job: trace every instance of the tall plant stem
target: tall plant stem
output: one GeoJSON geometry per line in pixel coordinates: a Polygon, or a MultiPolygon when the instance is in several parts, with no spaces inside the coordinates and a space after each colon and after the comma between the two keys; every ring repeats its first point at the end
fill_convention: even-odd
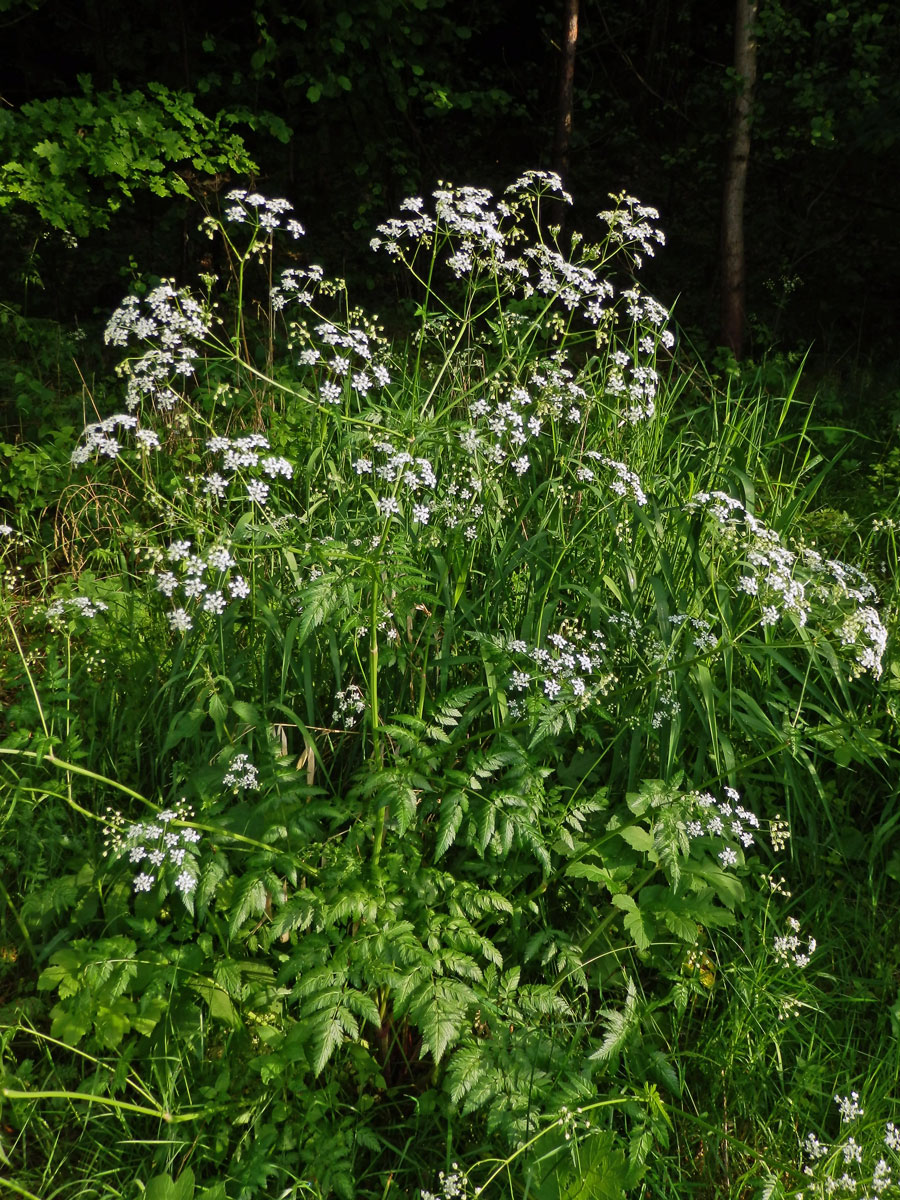
{"type": "MultiPolygon", "coordinates": [[[[369,718],[372,741],[372,756],[377,770],[382,767],[382,746],[379,728],[378,681],[378,647],[377,632],[380,589],[376,565],[372,571],[372,598],[370,614],[369,643],[369,718]]],[[[375,819],[372,861],[373,874],[377,876],[379,868],[379,861],[384,837],[386,814],[385,806],[380,806],[375,815],[375,819]]]]}

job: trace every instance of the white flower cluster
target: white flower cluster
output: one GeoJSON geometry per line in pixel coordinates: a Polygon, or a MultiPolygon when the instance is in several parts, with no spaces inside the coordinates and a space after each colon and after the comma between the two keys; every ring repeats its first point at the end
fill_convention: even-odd
{"type": "Polygon", "coordinates": [[[12,537],[16,532],[13,527],[3,522],[0,526],[0,537],[12,537]]]}
{"type": "MultiPolygon", "coordinates": [[[[815,938],[810,937],[804,941],[801,935],[801,927],[799,921],[793,917],[787,917],[786,922],[789,932],[783,935],[775,936],[773,940],[773,948],[776,959],[783,965],[787,966],[791,965],[802,969],[808,966],[812,955],[816,949],[817,943],[815,938]]],[[[851,1095],[856,1096],[856,1092],[851,1095]]]]}
{"type": "Polygon", "coordinates": [[[522,639],[509,639],[502,646],[509,653],[529,660],[513,671],[508,682],[508,689],[514,692],[523,692],[535,686],[552,702],[575,701],[583,706],[598,696],[605,694],[613,678],[607,674],[601,674],[605,665],[606,644],[600,634],[588,636],[580,629],[567,638],[561,633],[549,634],[546,639],[552,650],[541,647],[530,648],[522,639]]]}
{"type": "Polygon", "coordinates": [[[141,868],[134,876],[133,884],[135,892],[149,892],[163,872],[169,876],[170,883],[184,896],[195,889],[199,873],[196,851],[201,836],[197,830],[189,827],[173,828],[173,822],[189,822],[193,812],[183,800],[173,808],[161,811],[152,821],[129,822],[118,812],[107,810],[106,845],[105,853],[117,858],[125,858],[133,868],[141,868]]]}
{"type": "MultiPolygon", "coordinates": [[[[600,467],[612,471],[613,477],[608,486],[615,494],[623,498],[631,498],[640,507],[646,506],[647,498],[637,474],[629,469],[626,464],[609,458],[594,450],[584,451],[584,457],[592,460],[600,467]]],[[[581,483],[595,482],[596,477],[594,469],[582,463],[576,470],[576,478],[581,483]]]]}
{"type": "Polygon", "coordinates": [[[293,211],[293,206],[288,200],[267,198],[258,193],[238,188],[227,193],[225,199],[229,204],[224,214],[229,221],[240,224],[248,224],[264,230],[268,234],[282,227],[296,240],[304,235],[305,231],[302,225],[296,219],[288,218],[283,223],[282,218],[288,213],[293,211]]]}
{"type": "Polygon", "coordinates": [[[699,655],[714,650],[718,646],[719,638],[715,635],[709,622],[702,618],[690,617],[686,614],[674,614],[668,618],[671,625],[677,628],[683,627],[687,628],[695,650],[699,655]]]}
{"type": "MultiPolygon", "coordinates": [[[[642,421],[651,419],[655,413],[655,400],[659,385],[658,373],[652,367],[638,363],[631,354],[623,350],[616,350],[611,355],[603,385],[604,393],[618,402],[625,401],[625,407],[621,409],[620,426],[624,424],[634,425],[642,421]]],[[[628,313],[636,321],[649,317],[654,322],[668,315],[651,297],[641,297],[635,288],[625,294],[629,299],[628,313]]],[[[652,355],[656,349],[654,339],[649,336],[641,341],[641,350],[652,355]]],[[[668,349],[673,343],[672,335],[664,330],[659,336],[659,341],[668,349]]]]}
{"type": "Polygon", "coordinates": [[[372,457],[359,457],[352,465],[357,476],[371,476],[383,485],[392,485],[392,494],[376,497],[376,508],[381,517],[401,514],[400,495],[407,495],[412,502],[411,511],[412,518],[417,524],[428,525],[434,506],[434,498],[422,495],[423,488],[432,491],[437,485],[437,478],[431,463],[427,458],[414,456],[405,451],[398,451],[391,442],[374,442],[372,448],[372,457]]]}
{"type": "Polygon", "coordinates": [[[579,425],[582,418],[582,407],[588,398],[585,388],[577,382],[571,370],[563,361],[550,359],[538,366],[532,373],[528,385],[536,391],[536,411],[538,415],[579,425]]]}
{"type": "Polygon", "coordinates": [[[194,373],[194,364],[200,353],[196,344],[209,334],[209,314],[186,288],[175,289],[170,282],[163,282],[142,300],[128,295],[113,314],[106,328],[105,339],[108,344],[125,347],[131,339],[153,342],[153,347],[136,359],[128,360],[120,366],[119,373],[127,377],[126,406],[131,413],[147,397],[161,410],[171,410],[179,398],[170,385],[173,376],[188,376],[194,373]]]}
{"type": "Polygon", "coordinates": [[[458,433],[461,445],[469,456],[497,466],[509,462],[514,473],[521,478],[531,466],[529,457],[521,452],[528,441],[539,436],[542,428],[541,420],[534,410],[532,399],[524,388],[514,388],[507,399],[497,399],[493,402],[483,397],[468,405],[473,424],[458,433]]]}
{"type": "Polygon", "coordinates": [[[421,1190],[421,1200],[466,1200],[469,1194],[468,1180],[465,1171],[460,1168],[458,1163],[453,1162],[450,1173],[438,1172],[439,1188],[438,1193],[432,1193],[424,1189],[421,1190]]]}
{"type": "Polygon", "coordinates": [[[234,756],[229,763],[229,768],[223,778],[224,785],[231,788],[236,792],[240,790],[258,790],[259,786],[258,777],[258,769],[254,766],[246,753],[241,752],[234,756]]]}
{"type": "MultiPolygon", "coordinates": [[[[607,278],[601,278],[592,262],[609,260],[610,254],[599,247],[583,246],[578,262],[566,257],[539,236],[529,244],[523,220],[527,213],[535,227],[541,198],[548,196],[567,204],[573,203],[557,175],[547,172],[528,172],[507,188],[500,202],[486,189],[443,185],[433,192],[434,216],[427,213],[422,197],[408,198],[400,207],[411,215],[380,224],[370,246],[398,260],[407,261],[406,244],[412,247],[412,258],[419,247],[430,248],[438,237],[449,243],[445,261],[457,279],[482,275],[495,279],[504,291],[527,298],[536,295],[560,304],[567,314],[577,314],[594,327],[610,319],[616,290],[607,278]]],[[[641,253],[652,255],[654,244],[664,244],[664,234],[651,225],[659,217],[655,210],[641,205],[632,197],[615,196],[617,208],[597,214],[608,224],[613,253],[623,251],[633,264],[640,265],[641,253]]],[[[671,346],[671,337],[659,328],[668,315],[656,301],[649,306],[636,302],[636,293],[625,293],[632,319],[648,320],[660,331],[649,339],[652,349],[659,340],[671,346]]],[[[581,242],[573,239],[573,249],[581,242]]]]}
{"type": "Polygon", "coordinates": [[[226,498],[233,483],[237,480],[243,480],[245,497],[263,508],[267,504],[272,481],[282,478],[289,480],[293,477],[293,465],[283,457],[264,453],[271,448],[268,441],[262,434],[252,433],[233,438],[215,435],[207,440],[206,447],[209,452],[221,456],[217,468],[203,478],[203,493],[215,500],[226,498]]]}
{"type": "Polygon", "coordinates": [[[108,605],[102,601],[84,596],[78,596],[69,598],[59,598],[53,601],[48,607],[45,614],[48,620],[62,619],[66,616],[80,616],[91,620],[100,613],[108,610],[108,605]]]}
{"type": "MultiPolygon", "coordinates": [[[[636,667],[638,677],[646,679],[652,690],[653,713],[650,719],[650,727],[655,730],[661,729],[666,722],[676,717],[681,710],[676,687],[676,677],[672,662],[672,649],[659,635],[659,631],[653,622],[642,624],[631,612],[609,613],[606,619],[611,662],[620,676],[629,675],[634,678],[636,667]]],[[[638,717],[633,713],[628,719],[637,726],[638,717]]]]}
{"type": "MultiPolygon", "coordinates": [[[[900,1148],[900,1133],[892,1122],[887,1122],[882,1140],[873,1147],[859,1141],[860,1131],[856,1130],[857,1136],[848,1136],[833,1145],[822,1141],[812,1133],[808,1133],[802,1144],[803,1157],[807,1160],[802,1170],[809,1183],[796,1194],[796,1200],[815,1200],[844,1196],[870,1200],[896,1194],[897,1185],[892,1176],[893,1167],[884,1155],[896,1155],[900,1148]]],[[[856,1091],[846,1096],[837,1095],[833,1098],[839,1109],[842,1126],[853,1123],[865,1114],[856,1091]]]]}
{"type": "Polygon", "coordinates": [[[332,723],[345,730],[353,728],[362,714],[365,710],[365,700],[361,689],[355,684],[350,684],[348,687],[335,693],[334,704],[335,706],[331,716],[332,723]]]}
{"type": "MultiPolygon", "coordinates": [[[[156,574],[156,590],[169,598],[180,596],[197,611],[220,616],[230,599],[241,599],[249,595],[250,588],[245,579],[233,569],[237,565],[230,551],[223,546],[215,546],[203,553],[194,552],[190,539],[182,539],[169,544],[164,556],[171,569],[162,570],[156,574]]],[[[193,627],[192,617],[186,606],[180,606],[169,612],[167,618],[174,632],[185,632],[193,627]]]]}
{"type": "Polygon", "coordinates": [[[117,434],[120,430],[133,433],[135,443],[141,451],[160,448],[160,440],[155,431],[138,426],[138,418],[132,413],[112,415],[99,422],[88,424],[83,431],[77,447],[71,454],[70,459],[72,465],[81,465],[95,457],[117,458],[124,448],[117,434]]]}
{"type": "MultiPolygon", "coordinates": [[[[665,245],[665,234],[652,225],[660,219],[660,213],[654,208],[642,205],[635,197],[622,193],[617,195],[611,193],[609,197],[617,204],[614,209],[602,211],[597,215],[608,225],[611,239],[617,244],[628,248],[639,247],[641,251],[651,257],[655,254],[654,243],[661,246],[665,245]]],[[[634,253],[635,262],[639,267],[642,261],[639,254],[634,253]]]]}
{"type": "Polygon", "coordinates": [[[718,802],[711,793],[693,793],[688,797],[691,808],[686,812],[685,831],[692,842],[698,839],[712,839],[715,845],[721,844],[723,848],[716,853],[721,865],[726,867],[738,865],[740,853],[751,846],[755,839],[751,830],[758,830],[760,825],[758,817],[741,805],[739,791],[730,787],[724,787],[726,799],[718,802]]]}
{"type": "Polygon", "coordinates": [[[306,307],[312,304],[320,287],[325,281],[323,268],[317,264],[303,268],[288,268],[281,273],[279,283],[270,288],[270,301],[274,312],[281,312],[290,302],[306,307]]]}
{"type": "MultiPolygon", "coordinates": [[[[293,347],[298,341],[304,344],[298,355],[298,365],[315,369],[315,383],[321,403],[334,406],[340,405],[347,393],[364,399],[373,389],[386,387],[391,381],[390,372],[384,364],[374,360],[373,342],[382,340],[357,325],[342,328],[330,322],[321,322],[311,332],[306,325],[295,326],[291,341],[293,347]]],[[[282,301],[289,291],[287,271],[282,278],[282,301]]]]}
{"type": "Polygon", "coordinates": [[[809,547],[794,551],[782,545],[779,535],[748,511],[740,501],[720,491],[697,493],[686,507],[687,512],[703,509],[716,521],[720,534],[744,559],[747,571],[738,579],[738,589],[756,598],[761,610],[762,626],[774,625],[787,615],[801,626],[806,625],[816,603],[829,612],[840,643],[853,649],[856,674],[867,670],[879,677],[887,639],[887,631],[873,602],[877,595],[874,587],[858,569],[837,560],[827,559],[809,547]]]}
{"type": "Polygon", "coordinates": [[[855,1091],[851,1091],[849,1096],[845,1096],[835,1095],[834,1100],[838,1106],[841,1120],[841,1124],[848,1124],[864,1115],[864,1110],[859,1103],[859,1094],[855,1091]]]}

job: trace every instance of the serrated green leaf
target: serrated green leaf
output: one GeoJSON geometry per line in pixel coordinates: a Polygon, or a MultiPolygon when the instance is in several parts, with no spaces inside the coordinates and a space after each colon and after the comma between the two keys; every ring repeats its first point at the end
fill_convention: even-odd
{"type": "Polygon", "coordinates": [[[649,915],[637,907],[634,911],[627,913],[624,919],[624,926],[639,950],[647,949],[652,943],[656,934],[656,928],[649,915]]]}
{"type": "Polygon", "coordinates": [[[654,848],[653,836],[650,831],[641,826],[627,826],[617,830],[618,835],[632,848],[642,853],[646,853],[654,848]]]}
{"type": "Polygon", "coordinates": [[[462,824],[464,813],[461,793],[453,791],[445,794],[441,802],[437,841],[435,847],[434,858],[437,862],[453,844],[462,824]]]}
{"type": "Polygon", "coordinates": [[[240,881],[231,898],[231,912],[229,922],[229,933],[232,938],[236,937],[241,927],[248,918],[261,916],[265,910],[266,902],[266,889],[263,881],[254,876],[247,876],[240,881]]]}

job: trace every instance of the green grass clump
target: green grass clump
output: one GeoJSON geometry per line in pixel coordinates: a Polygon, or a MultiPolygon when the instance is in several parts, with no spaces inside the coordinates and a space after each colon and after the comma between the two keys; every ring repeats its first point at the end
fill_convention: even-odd
{"type": "Polygon", "coordinates": [[[556,177],[529,173],[497,200],[479,189],[439,189],[433,209],[411,199],[372,243],[410,274],[418,324],[394,341],[315,265],[273,273],[277,236],[302,236],[285,203],[238,191],[205,227],[230,274],[199,295],[165,282],[116,310],[106,340],[122,350],[123,411],[88,425],[72,451],[72,476],[53,503],[65,520],[63,571],[39,525],[3,522],[6,725],[0,752],[4,870],[0,1031],[4,1168],[17,1195],[245,1199],[259,1197],[511,1194],[561,1196],[816,1194],[849,1171],[887,1195],[894,1144],[888,1101],[896,1076],[896,903],[884,880],[896,878],[891,626],[896,600],[811,537],[824,468],[793,385],[777,401],[716,388],[678,363],[666,312],[634,282],[640,259],[662,242],[653,210],[617,196],[602,243],[560,242],[543,211],[561,193],[556,177]]]}

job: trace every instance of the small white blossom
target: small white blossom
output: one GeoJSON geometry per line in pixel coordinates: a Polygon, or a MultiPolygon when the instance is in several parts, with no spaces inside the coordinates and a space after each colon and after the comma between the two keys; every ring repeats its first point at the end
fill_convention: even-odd
{"type": "Polygon", "coordinates": [[[269,491],[269,486],[258,480],[252,480],[246,487],[247,498],[263,507],[267,503],[269,491]]]}
{"type": "Polygon", "coordinates": [[[174,632],[186,632],[192,628],[192,621],[190,616],[184,608],[178,608],[167,614],[167,619],[174,632]]]}

